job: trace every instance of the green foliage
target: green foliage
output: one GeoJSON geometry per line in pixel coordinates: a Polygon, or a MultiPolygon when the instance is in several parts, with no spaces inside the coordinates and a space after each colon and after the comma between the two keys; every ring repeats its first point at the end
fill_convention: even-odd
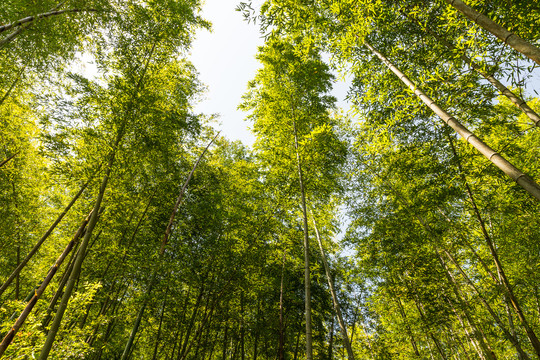
{"type": "MultiPolygon", "coordinates": [[[[237,6],[251,20],[256,20],[267,41],[256,56],[263,66],[249,85],[240,108],[247,112],[257,139],[253,149],[220,137],[204,156],[186,190],[162,255],[159,248],[178,193],[197,158],[216,132],[209,126],[210,117],[192,112],[203,88],[185,55],[196,29],[211,26],[199,16],[200,1],[6,1],[0,10],[0,160],[0,206],[0,278],[6,279],[87,180],[89,186],[5,293],[0,295],[0,334],[5,335],[94,204],[105,173],[110,173],[98,221],[89,243],[82,267],[49,358],[120,359],[132,331],[137,331],[128,359],[231,359],[305,358],[304,302],[312,302],[314,359],[346,359],[343,340],[335,316],[321,256],[311,245],[311,299],[306,299],[304,279],[303,217],[309,214],[308,238],[315,239],[310,217],[316,220],[356,358],[362,359],[461,358],[515,358],[518,350],[511,338],[514,334],[525,356],[536,357],[530,333],[540,333],[539,205],[434,116],[363,44],[366,40],[387,57],[433,99],[532,178],[540,179],[538,127],[467,64],[464,55],[472,59],[480,70],[506,83],[515,94],[528,94],[527,82],[538,70],[444,1],[267,0],[257,15],[247,2],[237,6]],[[348,99],[352,110],[345,116],[330,93],[336,70],[352,78],[348,99]],[[91,58],[99,71],[91,76],[75,71],[79,58],[91,58]],[[307,214],[302,213],[302,191],[307,199],[307,214]]],[[[31,358],[39,356],[77,249],[68,256],[7,350],[6,358],[31,358]]],[[[538,7],[532,2],[470,0],[467,4],[533,43],[538,43],[538,7]]],[[[533,110],[540,111],[540,99],[524,96],[533,110]]]]}

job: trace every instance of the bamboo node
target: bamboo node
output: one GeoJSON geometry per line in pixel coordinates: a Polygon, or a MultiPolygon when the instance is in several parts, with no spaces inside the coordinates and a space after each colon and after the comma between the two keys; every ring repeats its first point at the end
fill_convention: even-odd
{"type": "Polygon", "coordinates": [[[494,156],[499,155],[499,153],[498,152],[494,152],[489,158],[490,162],[491,160],[494,156]]]}
{"type": "Polygon", "coordinates": [[[504,40],[504,43],[507,44],[508,44],[508,40],[512,35],[513,37],[514,33],[508,33],[510,34],[506,36],[504,40]]]}

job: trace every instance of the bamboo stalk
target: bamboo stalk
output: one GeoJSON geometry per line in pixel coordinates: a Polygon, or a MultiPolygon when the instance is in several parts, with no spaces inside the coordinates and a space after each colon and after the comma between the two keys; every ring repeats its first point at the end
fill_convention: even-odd
{"type": "Polygon", "coordinates": [[[448,125],[453,129],[482,154],[530,194],[538,200],[540,200],[540,186],[533,180],[512,164],[501,155],[490,147],[470,131],[456,119],[441,108],[428,96],[421,90],[402,72],[395,66],[383,55],[374,48],[364,39],[365,46],[385,64],[398,78],[448,125]]]}
{"type": "Polygon", "coordinates": [[[42,245],[47,239],[69,211],[74,204],[79,198],[92,180],[95,174],[93,174],[88,180],[80,189],[78,193],[74,196],[70,202],[58,216],[54,222],[26,256],[19,264],[9,277],[3,284],[0,288],[0,296],[1,296],[14,279],[15,279],[30,260],[38,251],[42,245]]]}
{"type": "Polygon", "coordinates": [[[92,214],[92,211],[82,223],[73,238],[68,244],[53,266],[50,269],[40,286],[35,290],[34,294],[30,299],[25,308],[21,313],[12,327],[0,344],[0,358],[2,356],[20,328],[47,287],[61,265],[67,256],[84,233],[86,227],[92,214]]]}
{"type": "Polygon", "coordinates": [[[15,27],[23,25],[23,24],[33,22],[37,20],[46,18],[59,15],[66,13],[89,12],[96,12],[100,10],[89,8],[91,9],[69,9],[63,10],[51,11],[33,16],[29,16],[16,21],[6,25],[0,26],[0,33],[6,31],[15,27]]]}
{"type": "Polygon", "coordinates": [[[458,55],[467,65],[478,73],[491,83],[501,94],[505,96],[527,116],[538,127],[540,127],[540,117],[527,103],[527,102],[513,92],[496,78],[492,75],[483,70],[481,65],[477,63],[465,54],[464,51],[459,49],[454,45],[440,36],[428,27],[421,24],[418,20],[414,19],[403,11],[400,11],[403,15],[415,22],[423,29],[431,35],[444,46],[453,51],[457,51],[458,55]]]}
{"type": "Polygon", "coordinates": [[[348,357],[349,360],[353,360],[355,359],[353,351],[348,337],[347,328],[342,316],[341,307],[340,307],[335,289],[334,282],[331,275],[330,269],[323,246],[322,242],[315,218],[312,212],[312,220],[314,227],[316,236],[319,246],[327,278],[328,284],[330,289],[334,307],[334,309],[338,318],[338,322],[341,330],[344,344],[347,351],[348,357]]]}
{"type": "Polygon", "coordinates": [[[452,6],[472,21],[491,33],[505,43],[537,63],[540,64],[540,49],[520,37],[516,34],[509,31],[492,20],[488,17],[478,12],[464,3],[460,0],[445,0],[448,4],[452,6]]]}

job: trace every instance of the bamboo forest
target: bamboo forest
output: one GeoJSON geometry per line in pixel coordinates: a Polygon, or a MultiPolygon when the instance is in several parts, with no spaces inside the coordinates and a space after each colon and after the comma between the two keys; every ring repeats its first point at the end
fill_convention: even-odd
{"type": "Polygon", "coordinates": [[[235,360],[540,359],[540,19],[540,3],[536,0],[229,0],[232,13],[262,41],[255,56],[260,67],[246,84],[237,108],[255,140],[249,145],[219,132],[215,113],[198,110],[207,88],[189,55],[199,34],[212,31],[212,22],[205,17],[202,0],[1,0],[0,15],[0,359],[116,359],[235,360]],[[339,81],[346,81],[346,99],[338,101],[334,91],[339,81]]]}

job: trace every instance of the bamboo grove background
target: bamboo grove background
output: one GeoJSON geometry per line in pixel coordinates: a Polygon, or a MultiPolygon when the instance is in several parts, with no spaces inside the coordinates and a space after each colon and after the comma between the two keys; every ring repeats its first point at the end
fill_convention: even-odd
{"type": "Polygon", "coordinates": [[[253,149],[226,139],[210,127],[214,117],[192,110],[205,91],[186,55],[196,30],[212,26],[200,16],[200,0],[92,0],[40,1],[6,0],[0,6],[0,358],[11,359],[483,359],[540,359],[540,201],[539,123],[540,8],[536,1],[432,0],[268,0],[261,4],[239,3],[236,7],[266,40],[257,54],[262,68],[248,85],[241,104],[256,137],[253,149]],[[351,110],[339,109],[330,92],[337,76],[352,78],[347,100],[351,110]]]}

